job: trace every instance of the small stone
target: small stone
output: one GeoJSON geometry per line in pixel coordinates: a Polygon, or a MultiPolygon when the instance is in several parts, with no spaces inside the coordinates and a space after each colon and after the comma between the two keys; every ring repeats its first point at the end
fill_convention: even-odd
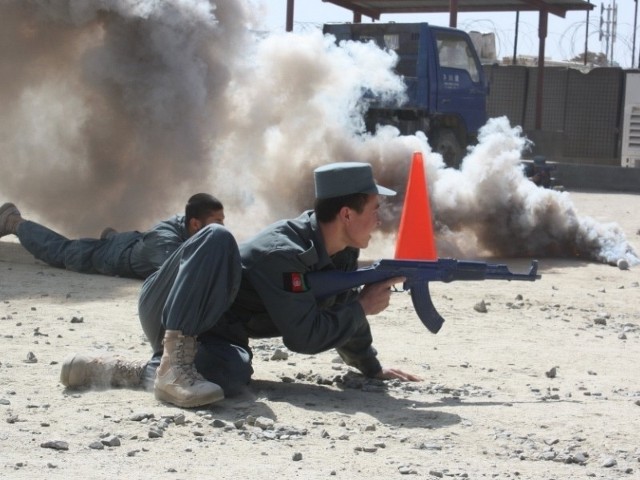
{"type": "Polygon", "coordinates": [[[546,451],[541,454],[541,458],[544,460],[546,460],[550,461],[555,459],[557,455],[557,453],[553,451],[546,451]]]}
{"type": "Polygon", "coordinates": [[[288,352],[279,348],[274,351],[274,352],[271,357],[272,362],[273,361],[281,361],[286,360],[290,357],[289,356],[288,352]]]}
{"type": "Polygon", "coordinates": [[[142,421],[146,419],[150,419],[154,418],[154,414],[153,413],[145,412],[139,412],[134,414],[129,417],[129,420],[134,421],[142,421]]]}
{"type": "Polygon", "coordinates": [[[578,453],[573,456],[573,460],[574,462],[579,464],[582,465],[586,464],[587,460],[587,456],[583,453],[578,453]]]}
{"type": "Polygon", "coordinates": [[[24,363],[36,363],[39,361],[33,352],[28,352],[26,359],[25,358],[24,363]]]}
{"type": "Polygon", "coordinates": [[[177,425],[184,425],[186,422],[186,417],[184,414],[180,413],[180,414],[175,415],[174,420],[174,424],[177,425]]]}
{"type": "Polygon", "coordinates": [[[617,463],[617,461],[613,458],[606,458],[602,463],[601,467],[608,468],[615,466],[617,463]]]}
{"type": "Polygon", "coordinates": [[[273,429],[275,421],[269,418],[260,416],[255,419],[254,426],[259,428],[263,430],[273,429]]]}
{"type": "Polygon", "coordinates": [[[54,440],[56,441],[49,441],[41,443],[40,447],[44,448],[48,448],[56,450],[65,450],[65,451],[69,449],[68,443],[64,441],[58,440],[54,440]]]}
{"type": "Polygon", "coordinates": [[[413,474],[413,475],[417,474],[417,471],[410,466],[408,465],[402,465],[398,467],[398,471],[399,473],[404,475],[413,474]]]}
{"type": "Polygon", "coordinates": [[[95,441],[88,445],[90,449],[98,450],[102,450],[105,448],[104,444],[100,441],[95,441]]]}
{"type": "Polygon", "coordinates": [[[295,452],[292,457],[292,460],[298,462],[296,461],[300,461],[304,458],[303,457],[302,453],[298,452],[295,452]]]}
{"type": "Polygon", "coordinates": [[[557,374],[557,367],[552,367],[549,371],[545,372],[546,377],[551,378],[555,378],[557,374]]]}
{"type": "Polygon", "coordinates": [[[484,300],[482,300],[474,305],[474,310],[480,313],[488,313],[487,306],[484,300]]]}
{"type": "Polygon", "coordinates": [[[243,419],[238,419],[233,422],[233,426],[234,425],[236,429],[241,429],[243,428],[245,424],[245,420],[243,419]]]}
{"type": "Polygon", "coordinates": [[[621,270],[628,270],[629,268],[629,264],[627,260],[623,258],[622,258],[617,261],[617,267],[621,270]]]}
{"type": "Polygon", "coordinates": [[[112,435],[110,436],[102,439],[101,442],[106,446],[113,447],[122,445],[120,439],[116,436],[112,435]]]}

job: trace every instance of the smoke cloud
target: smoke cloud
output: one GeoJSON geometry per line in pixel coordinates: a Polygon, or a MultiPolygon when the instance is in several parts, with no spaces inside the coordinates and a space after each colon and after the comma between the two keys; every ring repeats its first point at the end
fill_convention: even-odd
{"type": "Polygon", "coordinates": [[[365,93],[403,99],[403,81],[392,73],[396,57],[371,45],[347,42],[339,46],[316,30],[302,34],[263,34],[253,14],[265,5],[247,0],[184,0],[168,2],[138,0],[0,0],[0,105],[0,201],[15,201],[26,218],[35,217],[68,235],[96,235],[106,224],[121,229],[144,229],[166,215],[180,211],[189,195],[201,191],[213,193],[225,203],[229,227],[241,239],[276,219],[298,214],[313,204],[313,167],[334,161],[366,161],[372,163],[379,182],[401,193],[388,207],[383,229],[392,240],[399,217],[412,152],[424,152],[440,253],[466,258],[482,255],[513,256],[564,256],[611,262],[624,257],[633,265],[639,259],[616,224],[602,225],[577,213],[568,194],[538,188],[524,177],[520,158],[527,141],[505,118],[490,120],[459,171],[445,168],[440,155],[431,152],[424,135],[402,136],[392,127],[381,128],[374,134],[365,133],[362,117],[365,93]]]}
{"type": "Polygon", "coordinates": [[[507,257],[557,257],[580,258],[610,263],[624,257],[631,265],[640,263],[636,253],[617,224],[613,223],[604,224],[579,214],[568,193],[538,187],[523,175],[521,152],[529,146],[519,127],[512,128],[506,117],[489,120],[479,133],[479,141],[464,160],[460,170],[439,169],[431,188],[439,237],[447,250],[466,256],[482,253],[507,257]]]}

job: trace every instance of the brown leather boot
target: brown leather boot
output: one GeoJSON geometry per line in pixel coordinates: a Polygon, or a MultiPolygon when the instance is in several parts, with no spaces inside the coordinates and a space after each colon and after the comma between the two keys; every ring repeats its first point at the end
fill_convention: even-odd
{"type": "Polygon", "coordinates": [[[16,234],[18,224],[23,221],[20,212],[14,204],[7,202],[0,206],[0,237],[10,234],[16,234]]]}
{"type": "Polygon", "coordinates": [[[142,385],[142,374],[147,361],[129,361],[120,356],[112,355],[94,356],[78,354],[72,354],[63,361],[60,379],[61,383],[67,387],[73,388],[84,387],[96,387],[100,388],[117,387],[137,387],[142,385]]]}
{"type": "Polygon", "coordinates": [[[154,392],[157,399],[182,407],[189,408],[210,404],[224,399],[224,393],[221,387],[214,383],[206,380],[198,373],[194,365],[194,361],[197,348],[196,337],[182,335],[181,331],[171,330],[166,330],[164,340],[164,349],[160,364],[157,370],[154,385],[154,392]]]}

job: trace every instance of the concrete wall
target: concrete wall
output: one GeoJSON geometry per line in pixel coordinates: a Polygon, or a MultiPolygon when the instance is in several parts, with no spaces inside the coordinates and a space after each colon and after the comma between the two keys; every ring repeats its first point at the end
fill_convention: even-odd
{"type": "Polygon", "coordinates": [[[572,190],[585,190],[615,192],[636,193],[640,194],[640,168],[624,168],[619,166],[587,165],[560,163],[555,165],[554,177],[556,178],[556,185],[562,185],[565,189],[572,190]]]}

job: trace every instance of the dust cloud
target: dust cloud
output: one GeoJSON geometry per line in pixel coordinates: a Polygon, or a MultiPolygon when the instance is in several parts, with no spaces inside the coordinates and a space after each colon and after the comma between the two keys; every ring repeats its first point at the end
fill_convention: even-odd
{"type": "Polygon", "coordinates": [[[403,81],[392,73],[396,56],[371,45],[347,42],[339,46],[316,30],[302,34],[261,32],[258,16],[265,3],[245,0],[118,1],[86,0],[0,0],[0,150],[0,201],[14,201],[26,217],[36,219],[68,235],[95,236],[105,225],[123,229],[145,229],[162,217],[180,211],[189,195],[204,190],[221,198],[227,210],[227,224],[241,240],[275,219],[292,216],[313,204],[312,168],[333,161],[366,161],[372,163],[379,182],[400,192],[386,207],[383,231],[391,242],[398,222],[412,152],[423,151],[441,256],[569,256],[609,262],[624,257],[632,264],[638,263],[637,256],[616,224],[604,225],[578,215],[568,194],[538,188],[524,177],[520,158],[527,140],[503,118],[490,120],[459,171],[445,168],[440,155],[431,152],[424,135],[401,136],[393,127],[383,127],[373,134],[365,133],[362,116],[368,94],[403,100],[403,81]]]}

